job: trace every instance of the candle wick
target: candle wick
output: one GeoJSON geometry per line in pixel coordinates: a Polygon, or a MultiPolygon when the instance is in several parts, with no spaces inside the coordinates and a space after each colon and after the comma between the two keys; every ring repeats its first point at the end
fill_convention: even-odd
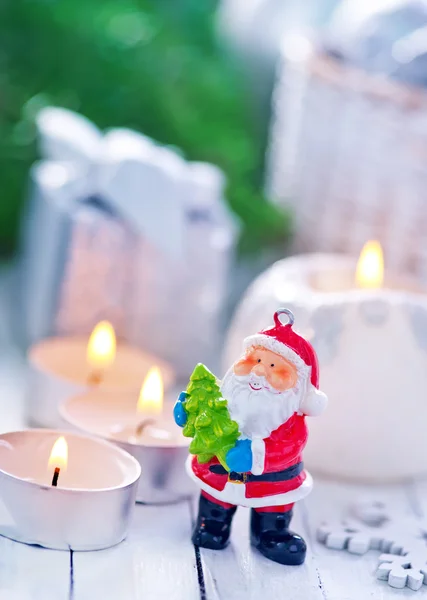
{"type": "Polygon", "coordinates": [[[54,487],[57,487],[58,480],[60,472],[60,468],[58,467],[56,467],[54,471],[54,472],[51,485],[54,487]]]}
{"type": "Polygon", "coordinates": [[[138,436],[142,435],[142,434],[144,430],[147,426],[155,423],[155,420],[151,418],[147,418],[149,419],[145,419],[142,421],[140,423],[136,428],[136,435],[138,436]]]}
{"type": "Polygon", "coordinates": [[[103,378],[103,372],[94,370],[89,374],[88,379],[88,385],[99,385],[101,382],[103,378]]]}

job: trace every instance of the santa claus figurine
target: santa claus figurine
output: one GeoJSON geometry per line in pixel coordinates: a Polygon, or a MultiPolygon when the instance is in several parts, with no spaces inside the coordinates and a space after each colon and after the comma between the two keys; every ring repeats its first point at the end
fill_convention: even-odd
{"type": "MultiPolygon", "coordinates": [[[[314,350],[310,343],[293,330],[294,316],[288,309],[279,309],[274,316],[274,326],[244,340],[245,353],[227,372],[221,384],[222,395],[227,400],[230,417],[239,424],[240,437],[226,455],[227,471],[215,456],[208,463],[199,463],[197,456],[191,457],[188,472],[201,488],[198,517],[192,540],[196,546],[213,549],[223,549],[229,541],[231,524],[238,505],[251,508],[251,543],[266,557],[281,564],[296,565],[305,562],[306,546],[303,538],[289,529],[294,503],[308,495],[312,487],[312,477],[304,468],[301,455],[309,435],[304,417],[320,415],[327,403],[327,398],[319,389],[318,361],[314,350]]],[[[183,392],[176,403],[174,411],[175,421],[183,427],[187,419],[185,404],[187,394],[183,392]]]]}

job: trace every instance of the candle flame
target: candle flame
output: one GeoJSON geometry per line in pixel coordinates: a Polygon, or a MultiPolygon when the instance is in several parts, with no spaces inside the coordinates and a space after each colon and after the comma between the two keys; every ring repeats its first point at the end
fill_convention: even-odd
{"type": "Polygon", "coordinates": [[[91,367],[95,369],[105,369],[111,365],[114,361],[116,353],[116,339],[113,326],[107,321],[102,321],[96,325],[90,336],[87,348],[87,360],[91,367]]]}
{"type": "Polygon", "coordinates": [[[140,413],[153,415],[157,415],[161,413],[163,408],[163,382],[160,370],[158,367],[154,366],[149,371],[142,385],[137,405],[137,412],[140,413]]]}
{"type": "Polygon", "coordinates": [[[61,470],[65,470],[67,468],[68,458],[68,446],[65,438],[61,435],[55,442],[52,448],[48,463],[48,467],[53,469],[57,467],[61,468],[61,470]]]}
{"type": "Polygon", "coordinates": [[[378,241],[368,241],[364,246],[361,252],[357,266],[356,275],[356,283],[359,288],[378,288],[382,287],[384,275],[384,264],[382,248],[378,241]]]}

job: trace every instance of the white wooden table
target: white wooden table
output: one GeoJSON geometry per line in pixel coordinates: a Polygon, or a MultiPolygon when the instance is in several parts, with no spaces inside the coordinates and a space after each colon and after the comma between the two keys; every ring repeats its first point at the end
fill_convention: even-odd
{"type": "MultiPolygon", "coordinates": [[[[197,503],[187,502],[171,506],[151,506],[137,505],[130,534],[127,540],[115,548],[91,553],[72,553],[46,550],[17,543],[0,537],[0,600],[91,600],[99,598],[105,600],[197,600],[259,600],[362,600],[374,598],[383,599],[411,596],[415,593],[409,590],[395,590],[373,577],[379,553],[373,551],[362,557],[328,549],[314,541],[316,526],[324,519],[336,520],[348,507],[349,503],[361,496],[387,502],[396,514],[417,521],[427,514],[427,482],[414,482],[398,486],[365,487],[339,484],[317,479],[313,493],[308,499],[296,505],[292,527],[308,541],[307,563],[300,567],[287,567],[271,563],[250,548],[248,536],[248,509],[239,509],[233,527],[232,544],[222,552],[195,549],[189,541],[197,503]]],[[[22,427],[24,423],[24,394],[23,363],[13,350],[4,350],[0,357],[0,429],[4,431],[22,427]]],[[[416,597],[427,598],[427,586],[423,586],[416,597]]]]}
{"type": "MultiPolygon", "coordinates": [[[[308,552],[305,564],[299,567],[286,567],[270,562],[251,549],[248,537],[248,509],[239,509],[235,518],[231,545],[223,551],[196,550],[191,544],[190,537],[197,503],[187,502],[171,506],[151,506],[137,505],[130,534],[122,544],[109,550],[87,553],[69,553],[28,546],[0,537],[0,600],[199,600],[356,600],[404,598],[418,594],[417,598],[427,598],[427,585],[417,592],[392,589],[384,582],[376,580],[374,575],[378,553],[373,551],[362,557],[328,549],[314,541],[316,526],[325,519],[337,519],[357,497],[388,502],[396,516],[402,515],[415,522],[427,515],[427,483],[420,481],[398,486],[364,487],[317,480],[313,492],[307,500],[296,505],[292,527],[307,540],[308,552]]],[[[24,362],[11,343],[7,320],[0,318],[0,431],[21,428],[24,424],[24,362]]]]}

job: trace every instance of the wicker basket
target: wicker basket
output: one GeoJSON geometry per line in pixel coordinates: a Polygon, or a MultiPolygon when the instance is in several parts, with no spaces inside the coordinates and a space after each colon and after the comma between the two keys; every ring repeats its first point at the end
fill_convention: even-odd
{"type": "Polygon", "coordinates": [[[421,280],[427,281],[427,94],[423,89],[414,88],[349,67],[329,56],[312,52],[298,58],[288,50],[283,53],[283,63],[274,98],[274,114],[270,140],[268,179],[269,192],[278,203],[293,207],[296,220],[295,250],[299,252],[314,251],[335,251],[357,254],[367,239],[378,239],[383,246],[388,267],[393,271],[411,273],[421,280]]]}

